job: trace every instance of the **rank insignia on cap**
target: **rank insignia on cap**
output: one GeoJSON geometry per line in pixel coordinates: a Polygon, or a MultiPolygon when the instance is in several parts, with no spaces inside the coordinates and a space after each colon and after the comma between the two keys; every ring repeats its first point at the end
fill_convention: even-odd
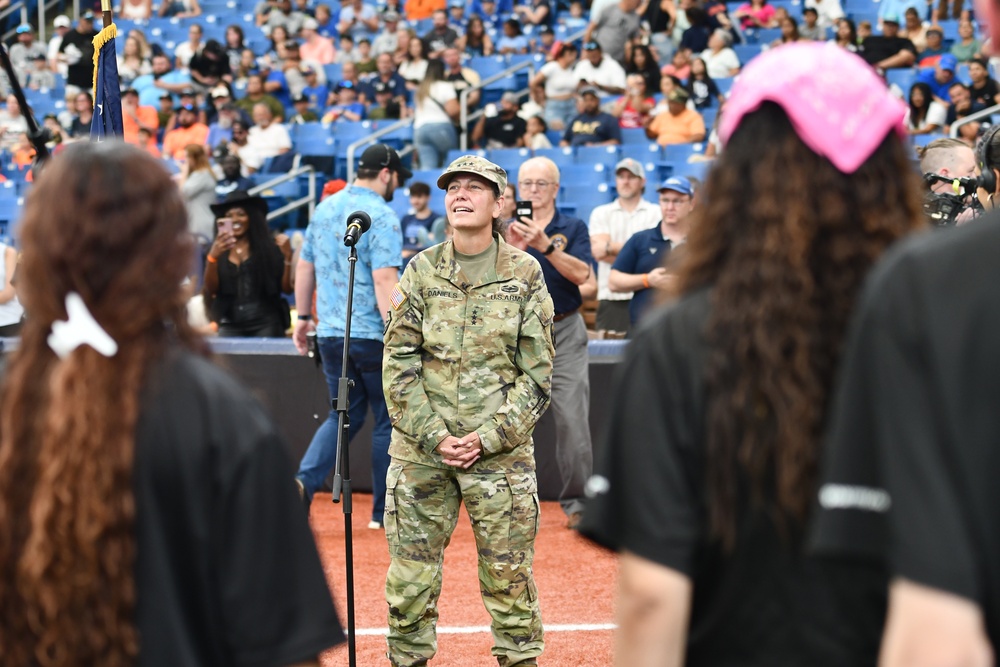
{"type": "Polygon", "coordinates": [[[404,304],[408,297],[402,290],[399,282],[397,282],[393,288],[390,295],[390,302],[394,310],[397,310],[404,304]]]}

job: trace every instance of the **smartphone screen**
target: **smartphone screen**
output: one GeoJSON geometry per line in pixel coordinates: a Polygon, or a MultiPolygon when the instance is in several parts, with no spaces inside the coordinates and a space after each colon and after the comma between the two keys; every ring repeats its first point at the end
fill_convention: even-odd
{"type": "Polygon", "coordinates": [[[533,215],[533,205],[531,201],[516,201],[515,216],[517,219],[526,218],[531,218],[533,215]]]}
{"type": "Polygon", "coordinates": [[[220,218],[217,222],[218,233],[220,234],[224,233],[233,234],[233,220],[230,218],[220,218]]]}

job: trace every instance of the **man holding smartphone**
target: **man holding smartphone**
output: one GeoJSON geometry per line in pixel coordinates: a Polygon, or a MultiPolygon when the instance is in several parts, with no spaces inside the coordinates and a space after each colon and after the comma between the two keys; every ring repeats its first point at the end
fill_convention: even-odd
{"type": "Polygon", "coordinates": [[[557,353],[553,367],[551,404],[556,426],[556,456],[563,486],[559,502],[568,518],[567,526],[574,529],[582,517],[584,485],[592,472],[592,441],[589,426],[589,396],[588,337],[580,309],[582,305],[580,286],[589,283],[597,284],[592,271],[592,258],[588,228],[581,219],[557,212],[555,202],[559,187],[560,173],[555,163],[546,157],[534,157],[522,163],[518,176],[520,192],[526,202],[518,202],[517,209],[526,215],[518,214],[507,230],[511,245],[524,249],[540,262],[554,306],[554,340],[557,353]]]}
{"type": "MultiPolygon", "coordinates": [[[[361,210],[370,214],[372,225],[356,244],[358,256],[353,301],[348,377],[353,381],[349,411],[351,439],[360,430],[370,405],[375,421],[372,436],[373,511],[369,528],[380,529],[383,521],[386,473],[389,462],[388,448],[391,430],[381,383],[384,319],[390,308],[390,294],[397,281],[402,260],[402,236],[397,215],[386,203],[392,200],[394,190],[413,174],[401,162],[395,150],[385,144],[374,144],[365,150],[357,165],[357,177],[351,185],[324,200],[317,208],[307,230],[296,272],[295,289],[298,317],[293,336],[297,350],[304,355],[308,352],[307,332],[316,329],[323,367],[332,400],[336,395],[342,368],[349,267],[349,250],[343,243],[347,217],[354,211],[361,210]],[[312,321],[312,300],[315,288],[319,322],[315,327],[312,321]]],[[[335,463],[338,422],[338,414],[332,410],[317,431],[300,464],[296,479],[301,497],[307,508],[314,493],[320,489],[335,463]]]]}

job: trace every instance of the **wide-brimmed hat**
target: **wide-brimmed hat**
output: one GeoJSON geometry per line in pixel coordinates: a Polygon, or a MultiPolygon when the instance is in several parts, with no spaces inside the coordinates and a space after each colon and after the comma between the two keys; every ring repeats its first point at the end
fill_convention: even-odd
{"type": "Polygon", "coordinates": [[[210,205],[211,210],[216,217],[222,217],[231,209],[235,207],[243,208],[249,212],[255,210],[259,212],[266,218],[269,208],[265,199],[259,196],[251,196],[246,190],[236,190],[226,195],[222,202],[210,205]]]}

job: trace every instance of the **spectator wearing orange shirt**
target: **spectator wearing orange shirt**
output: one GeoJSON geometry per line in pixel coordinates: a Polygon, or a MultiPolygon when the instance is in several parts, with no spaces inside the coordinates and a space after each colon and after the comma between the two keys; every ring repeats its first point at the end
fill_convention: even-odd
{"type": "Polygon", "coordinates": [[[148,149],[148,145],[143,145],[139,137],[140,128],[148,130],[148,137],[147,144],[151,141],[155,149],[155,134],[159,127],[159,114],[154,106],[139,106],[139,94],[135,89],[129,88],[122,93],[122,114],[124,137],[125,141],[148,149]]]}
{"type": "Polygon", "coordinates": [[[679,144],[703,141],[706,135],[703,117],[696,111],[686,107],[689,97],[687,91],[681,88],[675,88],[668,93],[667,110],[656,116],[649,124],[646,130],[647,136],[662,146],[673,144],[679,144]]]}
{"type": "Polygon", "coordinates": [[[446,0],[409,0],[405,3],[404,10],[408,21],[412,22],[432,17],[435,11],[446,9],[446,0]]]}
{"type": "Polygon", "coordinates": [[[177,124],[175,128],[166,133],[163,143],[163,155],[178,160],[184,159],[184,149],[189,144],[205,145],[208,134],[208,127],[201,123],[197,122],[197,109],[192,105],[188,104],[177,108],[177,124]]]}

